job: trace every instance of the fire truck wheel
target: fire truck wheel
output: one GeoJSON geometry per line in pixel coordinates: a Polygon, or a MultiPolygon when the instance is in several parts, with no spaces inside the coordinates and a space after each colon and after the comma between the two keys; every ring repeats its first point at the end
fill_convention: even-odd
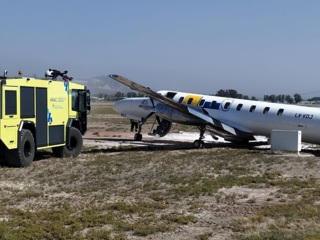
{"type": "Polygon", "coordinates": [[[77,128],[72,127],[71,126],[69,135],[70,137],[70,146],[66,146],[56,147],[52,148],[53,154],[57,157],[61,157],[59,158],[66,157],[77,157],[80,153],[83,145],[83,141],[82,136],[80,132],[77,128]]]}
{"type": "Polygon", "coordinates": [[[19,141],[18,148],[16,149],[10,149],[6,151],[6,161],[9,166],[14,167],[26,167],[30,165],[33,161],[35,153],[35,144],[33,135],[30,131],[26,129],[22,129],[21,131],[21,135],[19,141]]]}

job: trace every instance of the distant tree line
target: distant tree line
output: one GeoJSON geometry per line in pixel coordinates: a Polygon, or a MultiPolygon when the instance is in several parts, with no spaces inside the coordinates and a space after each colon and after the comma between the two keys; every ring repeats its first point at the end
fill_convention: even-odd
{"type": "MultiPolygon", "coordinates": [[[[246,99],[250,99],[249,96],[245,95],[242,94],[237,92],[236,90],[232,89],[227,89],[225,90],[221,89],[215,94],[212,95],[218,96],[231,98],[246,99]]],[[[251,100],[258,100],[253,96],[252,95],[251,100]]]]}
{"type": "MultiPolygon", "coordinates": [[[[296,93],[293,97],[289,95],[264,95],[264,99],[262,100],[270,102],[287,103],[291,104],[294,103],[299,103],[303,100],[300,94],[296,93]]],[[[246,95],[239,93],[236,90],[232,89],[227,89],[225,90],[221,89],[215,94],[213,95],[217,96],[228,97],[232,98],[245,99],[257,100],[257,98],[253,96],[250,98],[246,95]]]]}
{"type": "Polygon", "coordinates": [[[289,95],[264,95],[264,101],[275,102],[284,103],[288,103],[290,104],[295,103],[299,103],[303,100],[300,94],[296,93],[293,97],[289,95]]]}
{"type": "Polygon", "coordinates": [[[118,91],[114,94],[110,94],[100,93],[96,95],[97,98],[101,100],[113,101],[117,101],[122,99],[127,98],[143,97],[144,95],[140,93],[134,92],[129,92],[125,93],[118,91]]]}
{"type": "Polygon", "coordinates": [[[314,97],[307,100],[310,102],[320,102],[320,97],[314,97]]]}

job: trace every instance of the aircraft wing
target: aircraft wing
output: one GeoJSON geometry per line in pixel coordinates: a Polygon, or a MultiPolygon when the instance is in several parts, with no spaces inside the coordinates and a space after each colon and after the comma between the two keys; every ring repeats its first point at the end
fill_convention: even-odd
{"type": "Polygon", "coordinates": [[[226,123],[223,121],[216,119],[211,116],[204,110],[199,109],[192,106],[188,106],[177,102],[158,93],[150,89],[128,79],[118,75],[109,75],[109,77],[129,87],[133,90],[135,90],[175,110],[191,118],[201,119],[213,127],[235,135],[246,135],[251,133],[249,130],[243,129],[235,124],[226,123]]]}

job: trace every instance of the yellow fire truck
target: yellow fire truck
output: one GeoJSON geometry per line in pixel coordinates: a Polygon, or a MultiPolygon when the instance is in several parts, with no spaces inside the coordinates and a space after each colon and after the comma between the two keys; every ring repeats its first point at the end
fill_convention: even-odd
{"type": "Polygon", "coordinates": [[[14,167],[24,167],[29,166],[33,161],[36,150],[52,148],[53,154],[58,157],[77,157],[81,150],[83,142],[82,135],[84,135],[87,129],[87,115],[90,110],[90,91],[83,85],[71,82],[72,78],[67,76],[67,71],[63,72],[49,69],[46,73],[46,79],[40,79],[24,77],[7,77],[6,74],[0,77],[0,147],[7,165],[14,167]]]}

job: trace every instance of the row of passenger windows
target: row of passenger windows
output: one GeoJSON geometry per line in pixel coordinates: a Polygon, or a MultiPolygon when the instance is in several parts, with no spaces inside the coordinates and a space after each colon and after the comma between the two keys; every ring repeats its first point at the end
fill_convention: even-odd
{"type": "MultiPolygon", "coordinates": [[[[224,110],[228,110],[230,108],[231,102],[226,102],[223,107],[224,110]]],[[[267,114],[269,112],[270,108],[271,107],[265,107],[263,110],[263,114],[267,114]]],[[[249,110],[249,112],[254,112],[256,109],[256,105],[252,105],[249,110]]],[[[241,103],[237,105],[236,110],[239,111],[242,109],[243,105],[242,103],[241,103]]],[[[278,110],[277,115],[280,116],[283,114],[284,110],[282,108],[278,110]]],[[[217,101],[212,101],[209,108],[213,108],[214,105],[215,107],[216,102],[217,101]]],[[[205,101],[203,98],[198,105],[201,106],[203,106],[205,101]],[[202,102],[201,102],[202,100],[204,101],[202,102]]]]}
{"type": "MultiPolygon", "coordinates": [[[[198,106],[202,107],[204,104],[205,103],[205,99],[201,99],[199,103],[198,102],[198,106]]],[[[187,102],[187,104],[191,104],[194,99],[193,98],[189,98],[187,102]]],[[[180,97],[178,101],[180,103],[182,103],[184,99],[184,97],[180,97]]],[[[215,103],[213,104],[211,102],[211,106],[215,106],[214,105],[216,102],[217,101],[212,101],[215,103]]]]}
{"type": "MultiPolygon", "coordinates": [[[[230,108],[231,102],[226,102],[223,107],[224,110],[228,110],[230,108]]],[[[270,108],[271,107],[265,107],[263,110],[263,114],[267,114],[269,112],[270,108]]],[[[203,106],[205,103],[205,99],[201,99],[201,100],[198,105],[198,106],[203,107],[203,106]]],[[[242,103],[241,103],[237,105],[236,110],[239,111],[242,109],[243,105],[242,103]]],[[[256,108],[256,105],[252,105],[249,110],[249,112],[254,112],[256,108]]],[[[277,115],[280,116],[283,114],[284,110],[282,108],[278,110],[277,115]]],[[[217,102],[216,101],[212,101],[209,107],[209,108],[213,108],[215,106],[217,102]]],[[[193,100],[193,98],[189,98],[187,102],[187,104],[191,104],[193,100]]],[[[183,102],[184,98],[185,97],[180,97],[178,102],[181,103],[183,102]]]]}
{"type": "MultiPolygon", "coordinates": [[[[267,114],[269,112],[270,108],[271,107],[265,107],[263,110],[263,114],[267,114]]],[[[249,112],[254,112],[256,108],[256,105],[252,105],[249,110],[249,112]]],[[[242,105],[241,103],[237,105],[236,110],[239,111],[242,109],[243,105],[243,103],[242,105]]],[[[282,108],[278,110],[277,115],[280,116],[283,114],[284,110],[284,108],[283,110],[282,108]]],[[[224,109],[227,109],[225,108],[226,106],[226,104],[225,103],[224,109]]],[[[228,107],[229,109],[229,106],[228,107]]]]}
{"type": "MultiPolygon", "coordinates": [[[[193,99],[194,98],[189,98],[187,102],[187,104],[191,105],[190,104],[192,103],[193,99]]],[[[180,97],[178,101],[180,103],[182,103],[184,99],[184,97],[180,97]]],[[[203,105],[205,101],[203,98],[200,102],[203,100],[202,106],[203,105]]],[[[200,106],[200,103],[197,105],[200,106]]]]}
{"type": "MultiPolygon", "coordinates": [[[[199,103],[198,102],[198,106],[203,107],[203,106],[205,103],[205,99],[201,99],[199,103]]],[[[217,101],[212,101],[209,107],[209,108],[213,108],[215,106],[216,102],[217,101]]],[[[194,99],[193,98],[189,98],[186,104],[191,104],[194,99]]],[[[182,103],[184,99],[184,97],[180,97],[178,101],[180,103],[182,103]]]]}

